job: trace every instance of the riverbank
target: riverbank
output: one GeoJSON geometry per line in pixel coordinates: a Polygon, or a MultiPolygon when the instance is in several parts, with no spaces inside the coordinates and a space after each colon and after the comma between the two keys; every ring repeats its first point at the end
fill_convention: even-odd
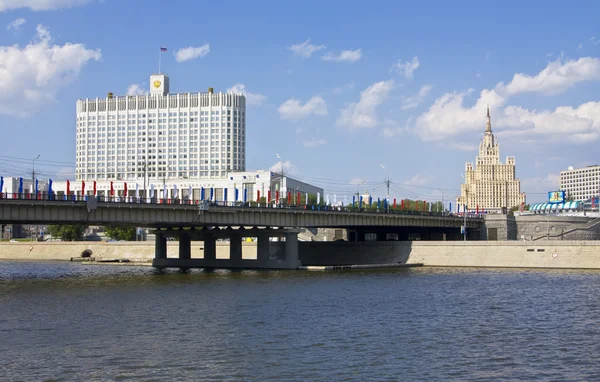
{"type": "MultiPolygon", "coordinates": [[[[531,241],[473,241],[469,242],[453,241],[377,242],[299,242],[299,258],[303,266],[335,266],[381,264],[420,264],[424,266],[447,267],[504,267],[527,268],[600,269],[600,241],[531,241]]],[[[98,260],[127,260],[131,263],[148,263],[154,258],[154,242],[118,242],[114,243],[100,242],[32,242],[30,243],[0,243],[0,260],[53,261],[69,261],[74,257],[80,257],[84,251],[91,251],[91,256],[98,260]]],[[[257,246],[255,242],[244,242],[242,246],[242,258],[249,260],[257,259],[257,246]]],[[[229,242],[217,242],[217,259],[229,259],[229,242]]],[[[191,242],[191,258],[203,258],[203,242],[191,242]]],[[[178,242],[167,242],[167,257],[178,258],[178,242]]]]}

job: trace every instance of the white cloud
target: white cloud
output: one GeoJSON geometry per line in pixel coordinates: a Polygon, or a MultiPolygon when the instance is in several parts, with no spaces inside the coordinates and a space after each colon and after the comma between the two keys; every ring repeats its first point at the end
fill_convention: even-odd
{"type": "Polygon", "coordinates": [[[129,86],[126,94],[129,96],[144,95],[146,95],[150,92],[139,85],[137,84],[133,84],[129,86]]]}
{"type": "Polygon", "coordinates": [[[541,176],[540,177],[524,178],[521,179],[521,191],[526,193],[527,197],[527,203],[546,201],[548,191],[558,190],[560,181],[560,176],[557,174],[548,173],[545,177],[541,176]],[[535,195],[540,194],[542,195],[535,195]]]}
{"type": "Polygon", "coordinates": [[[578,45],[578,46],[576,50],[577,51],[581,50],[583,48],[583,44],[581,43],[579,44],[578,45]]]}
{"type": "Polygon", "coordinates": [[[266,101],[267,97],[261,94],[248,92],[244,84],[236,84],[226,90],[228,93],[243,94],[246,96],[246,101],[248,105],[256,106],[260,106],[266,101]]]}
{"type": "Polygon", "coordinates": [[[20,18],[16,19],[7,25],[7,30],[11,30],[16,31],[24,24],[26,23],[26,19],[24,18],[20,18]]]}
{"type": "Polygon", "coordinates": [[[412,116],[406,121],[405,126],[398,126],[399,124],[395,121],[387,118],[384,122],[384,127],[382,131],[383,136],[388,138],[405,133],[413,132],[410,127],[413,123],[412,116]]]}
{"type": "Polygon", "coordinates": [[[362,58],[362,52],[360,48],[356,50],[345,50],[336,55],[334,52],[328,52],[320,58],[325,61],[346,62],[353,63],[357,61],[362,58]]]}
{"type": "Polygon", "coordinates": [[[298,170],[297,166],[296,166],[289,161],[279,161],[270,167],[270,171],[276,173],[281,173],[283,168],[283,173],[286,174],[297,174],[298,170]]]}
{"type": "Polygon", "coordinates": [[[428,183],[430,179],[428,177],[418,174],[414,176],[409,180],[404,181],[403,184],[409,186],[423,186],[428,183]]]}
{"type": "Polygon", "coordinates": [[[579,82],[600,80],[600,59],[587,57],[564,62],[560,59],[549,63],[547,67],[534,76],[517,73],[509,84],[498,83],[495,88],[482,90],[472,107],[465,107],[464,100],[473,93],[472,88],[464,92],[447,93],[435,100],[429,110],[418,117],[416,123],[416,131],[424,141],[443,141],[462,133],[473,131],[484,131],[486,104],[490,105],[493,119],[492,128],[499,126],[512,131],[500,132],[500,136],[520,135],[521,137],[534,135],[540,138],[549,139],[552,132],[568,134],[560,138],[577,142],[598,137],[599,131],[598,122],[600,118],[597,111],[598,103],[591,102],[580,106],[576,109],[562,107],[552,111],[530,111],[517,106],[504,107],[511,96],[532,92],[547,95],[563,92],[579,82]]]}
{"type": "Polygon", "coordinates": [[[325,100],[320,96],[314,96],[303,105],[299,100],[293,98],[284,102],[278,109],[281,119],[285,119],[296,120],[305,118],[313,114],[322,116],[327,114],[327,108],[325,100]]]}
{"type": "MultiPolygon", "coordinates": [[[[600,80],[600,58],[583,57],[576,60],[572,60],[564,62],[560,59],[548,63],[546,67],[535,76],[531,76],[521,73],[515,74],[511,82],[504,88],[509,95],[528,93],[539,93],[547,95],[551,95],[560,93],[580,82],[589,81],[600,80]]],[[[500,84],[496,87],[502,87],[504,84],[500,84]]]]}
{"type": "Polygon", "coordinates": [[[410,61],[403,61],[400,59],[393,65],[390,72],[397,71],[407,79],[413,79],[415,71],[420,67],[420,63],[418,57],[416,56],[410,61]]]}
{"type": "Polygon", "coordinates": [[[303,143],[304,147],[313,148],[318,146],[327,144],[327,141],[324,139],[314,139],[312,140],[304,140],[303,143]]]}
{"type": "Polygon", "coordinates": [[[308,39],[302,43],[297,44],[289,46],[288,49],[292,51],[296,55],[304,58],[308,58],[314,53],[320,50],[325,49],[325,45],[316,45],[310,44],[310,39],[308,39]]]}
{"type": "Polygon", "coordinates": [[[186,61],[200,57],[204,57],[206,55],[210,52],[210,45],[207,43],[203,45],[198,47],[190,47],[182,48],[174,52],[175,57],[176,61],[180,63],[186,61]]]}
{"type": "Polygon", "coordinates": [[[336,88],[335,87],[332,91],[332,94],[337,95],[342,93],[345,91],[354,89],[355,85],[355,84],[353,81],[336,88]]]}
{"type": "Polygon", "coordinates": [[[34,11],[39,11],[52,10],[64,8],[68,8],[76,6],[80,6],[91,2],[93,0],[0,0],[0,12],[13,9],[28,8],[34,11]]]}
{"type": "Polygon", "coordinates": [[[351,129],[372,128],[380,124],[376,115],[377,107],[387,99],[389,94],[394,87],[394,80],[382,81],[373,84],[366,89],[362,91],[359,101],[351,104],[340,110],[340,115],[336,122],[337,125],[351,129]]]}
{"type": "Polygon", "coordinates": [[[0,114],[25,116],[39,110],[41,106],[54,101],[58,90],[77,78],[82,68],[91,60],[100,60],[101,56],[100,50],[86,49],[84,44],[66,43],[62,45],[52,45],[51,33],[43,26],[38,24],[36,37],[32,41],[22,48],[18,45],[8,46],[0,46],[0,82],[2,86],[2,92],[0,92],[0,114]]]}
{"type": "Polygon", "coordinates": [[[421,87],[418,93],[412,96],[406,97],[403,100],[401,108],[403,110],[408,110],[413,109],[420,105],[424,99],[429,93],[433,85],[427,84],[421,87]]]}

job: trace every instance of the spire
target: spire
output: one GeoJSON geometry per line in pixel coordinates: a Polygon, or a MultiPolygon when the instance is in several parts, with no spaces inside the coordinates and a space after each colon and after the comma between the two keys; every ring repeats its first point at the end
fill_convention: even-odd
{"type": "Polygon", "coordinates": [[[491,121],[489,105],[488,103],[487,108],[487,121],[486,128],[485,132],[487,133],[487,132],[491,133],[492,132],[491,127],[491,121]]]}

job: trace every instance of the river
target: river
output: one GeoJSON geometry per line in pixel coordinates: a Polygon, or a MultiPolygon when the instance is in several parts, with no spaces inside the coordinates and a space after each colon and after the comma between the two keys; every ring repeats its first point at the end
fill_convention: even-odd
{"type": "Polygon", "coordinates": [[[222,271],[158,272],[146,267],[89,266],[59,262],[0,262],[0,381],[27,380],[178,380],[236,381],[449,380],[600,380],[600,271],[430,268],[320,272],[288,271],[222,271]]]}

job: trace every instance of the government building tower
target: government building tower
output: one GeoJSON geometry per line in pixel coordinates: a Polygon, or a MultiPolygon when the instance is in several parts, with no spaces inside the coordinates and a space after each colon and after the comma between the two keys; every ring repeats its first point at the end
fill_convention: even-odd
{"type": "Polygon", "coordinates": [[[487,124],[483,139],[479,147],[479,153],[475,162],[476,167],[470,162],[466,162],[465,175],[465,183],[461,185],[461,196],[456,200],[460,207],[460,211],[463,211],[465,205],[470,212],[477,209],[499,214],[504,207],[508,210],[525,202],[526,198],[525,193],[520,193],[520,180],[515,178],[515,157],[506,157],[506,164],[500,163],[500,153],[499,144],[492,132],[489,105],[487,111],[487,124]]]}
{"type": "Polygon", "coordinates": [[[245,127],[246,100],[243,94],[215,93],[211,87],[206,93],[181,93],[169,94],[169,77],[165,74],[152,74],[150,78],[150,91],[149,95],[115,96],[110,92],[106,98],[87,99],[77,100],[76,107],[77,130],[76,137],[76,180],[163,182],[167,179],[174,180],[227,178],[229,172],[245,171],[245,146],[246,140],[245,127]]]}

